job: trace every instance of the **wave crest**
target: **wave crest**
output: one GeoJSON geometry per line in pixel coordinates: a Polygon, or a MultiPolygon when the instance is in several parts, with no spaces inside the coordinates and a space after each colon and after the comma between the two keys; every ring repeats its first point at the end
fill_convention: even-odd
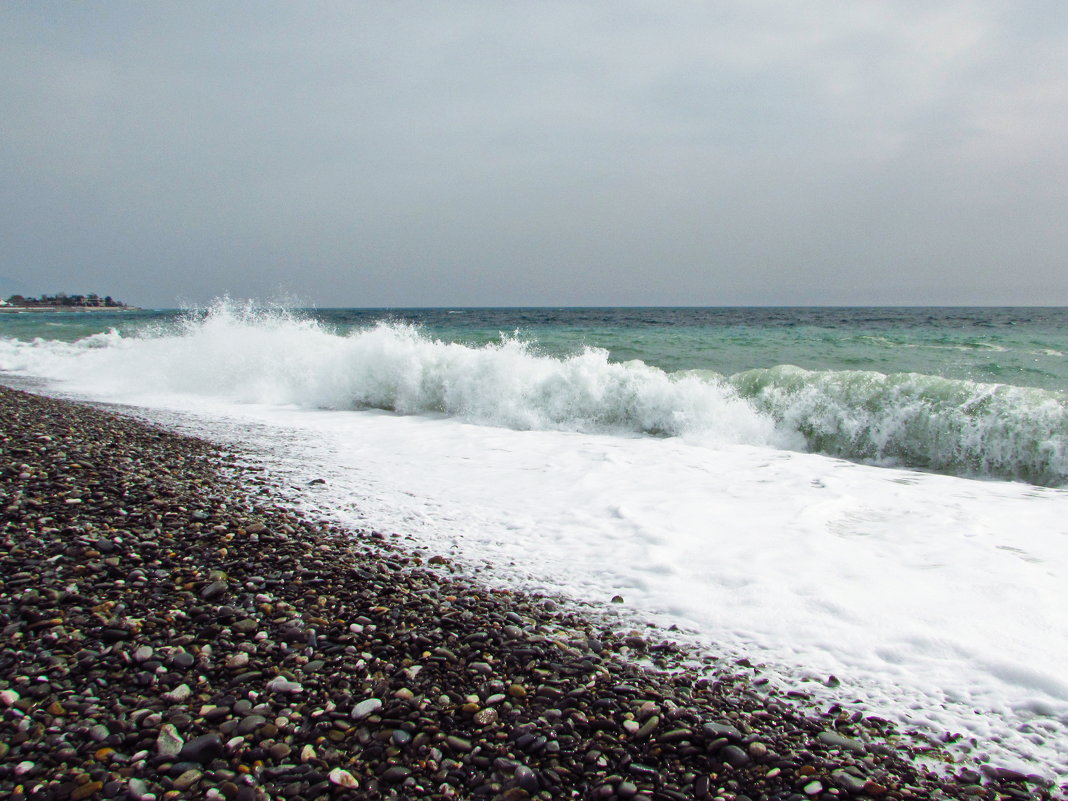
{"type": "Polygon", "coordinates": [[[1068,483],[1068,399],[1064,394],[1033,388],[971,382],[912,373],[888,375],[861,371],[807,371],[790,365],[742,372],[729,379],[742,395],[782,426],[801,432],[812,450],[849,459],[898,463],[911,467],[963,475],[1002,477],[1055,486],[1068,483]]]}
{"type": "Polygon", "coordinates": [[[848,371],[812,372],[788,365],[742,372],[728,378],[708,371],[669,373],[639,361],[611,362],[605,350],[590,347],[563,358],[539,354],[537,344],[513,335],[479,347],[435,339],[411,325],[390,322],[343,333],[291,312],[220,302],[168,326],[126,337],[114,331],[73,342],[0,340],[0,368],[65,382],[94,396],[120,399],[179,394],[239,402],[344,410],[374,408],[406,414],[444,414],[474,423],[518,428],[691,437],[701,442],[754,444],[813,451],[848,459],[967,475],[1017,479],[1053,486],[1068,485],[1068,398],[1064,393],[922,375],[848,371]]]}

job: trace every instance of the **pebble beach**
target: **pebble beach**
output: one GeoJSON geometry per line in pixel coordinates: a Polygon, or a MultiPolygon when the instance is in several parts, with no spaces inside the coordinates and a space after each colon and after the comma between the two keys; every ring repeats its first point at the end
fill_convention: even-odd
{"type": "Polygon", "coordinates": [[[98,408],[0,388],[0,797],[15,799],[240,799],[587,799],[787,801],[846,799],[1052,799],[1065,797],[1062,787],[994,765],[952,764],[928,743],[912,743],[885,720],[833,708],[816,710],[761,691],[727,668],[697,673],[692,655],[659,633],[614,626],[611,614],[585,613],[557,600],[479,586],[442,556],[419,553],[391,534],[342,528],[289,508],[238,454],[98,408]]]}

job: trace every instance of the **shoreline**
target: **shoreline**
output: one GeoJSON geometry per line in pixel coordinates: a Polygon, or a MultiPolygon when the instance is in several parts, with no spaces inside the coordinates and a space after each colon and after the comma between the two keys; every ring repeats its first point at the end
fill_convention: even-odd
{"type": "Polygon", "coordinates": [[[73,313],[90,312],[88,313],[142,311],[140,307],[125,306],[121,307],[98,307],[50,306],[23,307],[17,306],[0,306],[0,313],[12,314],[29,313],[73,313]]]}
{"type": "Polygon", "coordinates": [[[0,791],[12,798],[259,799],[381,798],[496,799],[786,799],[1057,798],[1059,790],[1011,771],[957,766],[957,778],[940,777],[909,757],[916,750],[883,721],[816,712],[758,694],[742,678],[725,673],[704,678],[684,669],[678,647],[607,628],[593,616],[563,609],[550,599],[488,588],[454,575],[443,556],[424,561],[399,539],[368,531],[348,531],[289,510],[255,473],[218,447],[92,407],[0,387],[0,579],[0,791]]]}

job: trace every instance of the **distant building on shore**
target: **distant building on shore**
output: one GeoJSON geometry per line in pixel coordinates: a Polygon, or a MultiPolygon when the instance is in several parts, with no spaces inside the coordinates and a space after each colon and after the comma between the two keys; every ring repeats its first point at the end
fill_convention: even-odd
{"type": "Polygon", "coordinates": [[[121,301],[114,300],[110,295],[101,297],[95,293],[90,293],[86,295],[59,293],[55,295],[43,295],[39,298],[35,297],[25,297],[18,294],[10,296],[7,300],[0,300],[0,307],[11,309],[131,309],[128,305],[121,301]]]}

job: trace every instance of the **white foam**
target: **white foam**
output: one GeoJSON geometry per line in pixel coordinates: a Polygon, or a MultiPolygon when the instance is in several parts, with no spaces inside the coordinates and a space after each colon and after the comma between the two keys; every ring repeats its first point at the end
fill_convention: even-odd
{"type": "Polygon", "coordinates": [[[863,697],[865,709],[936,737],[948,732],[964,734],[959,758],[985,756],[999,765],[1068,778],[1068,689],[1062,668],[1068,661],[1068,610],[1063,589],[1068,573],[1068,492],[863,466],[831,458],[742,445],[711,447],[681,438],[659,439],[565,432],[527,432],[379,412],[350,413],[233,406],[234,434],[268,444],[279,437],[277,476],[293,486],[324,477],[328,483],[307,488],[307,504],[351,523],[412,535],[427,548],[482,569],[485,580],[543,589],[604,603],[621,593],[627,609],[661,625],[678,624],[714,653],[744,655],[773,667],[782,686],[849,703],[863,697]],[[836,691],[820,683],[832,674],[843,682],[836,691]]]}

